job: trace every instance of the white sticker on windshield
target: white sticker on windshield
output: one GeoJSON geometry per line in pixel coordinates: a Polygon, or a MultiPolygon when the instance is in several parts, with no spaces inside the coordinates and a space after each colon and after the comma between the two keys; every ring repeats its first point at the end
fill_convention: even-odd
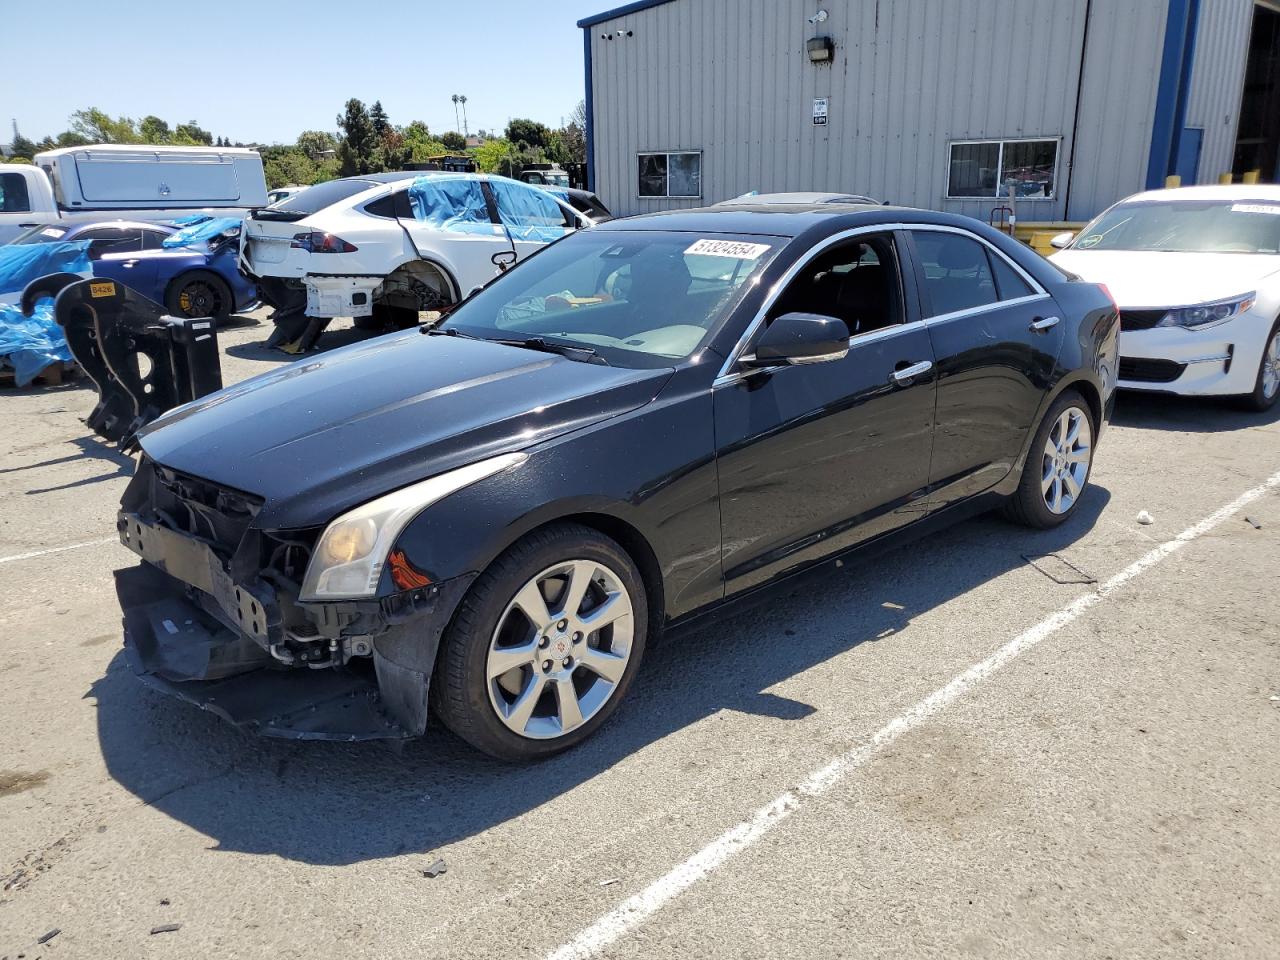
{"type": "Polygon", "coordinates": [[[1252,203],[1234,203],[1231,208],[1232,212],[1275,215],[1280,215],[1280,205],[1276,205],[1252,203]]]}
{"type": "Polygon", "coordinates": [[[685,255],[692,254],[725,257],[746,260],[754,260],[770,249],[769,245],[735,241],[708,239],[703,238],[698,240],[684,251],[685,255]]]}

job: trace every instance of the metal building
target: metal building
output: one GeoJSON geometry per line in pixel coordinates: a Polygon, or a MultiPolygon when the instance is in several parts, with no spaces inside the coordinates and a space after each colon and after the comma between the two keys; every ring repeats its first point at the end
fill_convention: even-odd
{"type": "Polygon", "coordinates": [[[639,0],[578,22],[584,33],[589,179],[602,200],[620,215],[705,204],[753,191],[842,191],[985,218],[1012,188],[1019,220],[1085,220],[1115,200],[1180,174],[1184,183],[1216,183],[1221,173],[1259,171],[1263,181],[1276,180],[1280,129],[1280,0],[639,0]]]}

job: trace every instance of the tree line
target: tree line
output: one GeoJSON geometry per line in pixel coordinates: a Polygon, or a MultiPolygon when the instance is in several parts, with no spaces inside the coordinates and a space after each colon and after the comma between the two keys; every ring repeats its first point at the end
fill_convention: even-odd
{"type": "Polygon", "coordinates": [[[72,113],[68,130],[35,142],[15,132],[10,162],[29,162],[36,153],[50,149],[99,143],[250,147],[260,151],[268,186],[308,185],[343,176],[404,169],[406,165],[446,154],[470,156],[482,171],[515,176],[526,163],[551,162],[562,164],[585,161],[585,105],[581,100],[568,120],[557,128],[526,118],[512,119],[500,134],[480,129],[473,145],[458,131],[433,132],[419,119],[399,127],[392,123],[379,100],[369,106],[352,97],[337,116],[335,131],[304,130],[292,144],[248,144],[212,134],[193,121],[173,125],[151,114],[137,121],[128,117],[112,117],[96,107],[72,113]]]}

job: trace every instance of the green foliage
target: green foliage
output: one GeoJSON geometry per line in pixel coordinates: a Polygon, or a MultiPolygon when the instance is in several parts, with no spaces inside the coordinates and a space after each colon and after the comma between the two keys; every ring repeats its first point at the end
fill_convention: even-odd
{"type": "Polygon", "coordinates": [[[369,111],[369,117],[375,136],[380,140],[384,139],[392,129],[389,119],[384,109],[379,101],[375,101],[369,111]]]}
{"type": "Polygon", "coordinates": [[[517,118],[510,121],[506,127],[505,138],[523,149],[531,149],[535,151],[543,150],[547,147],[550,134],[549,128],[544,124],[529,119],[517,118]]]}
{"type": "Polygon", "coordinates": [[[0,163],[19,164],[25,164],[29,165],[33,162],[29,157],[15,155],[11,157],[6,157],[0,156],[0,163]]]}
{"type": "Polygon", "coordinates": [[[351,98],[346,104],[343,113],[338,115],[337,122],[342,134],[338,149],[338,157],[342,175],[347,176],[377,172],[380,168],[380,159],[377,154],[380,142],[375,132],[372,119],[368,110],[358,98],[351,98]]]}
{"type": "Polygon", "coordinates": [[[98,108],[91,107],[73,113],[70,118],[72,134],[83,139],[83,143],[128,144],[143,142],[132,118],[126,117],[113,118],[98,108]]]}
{"type": "Polygon", "coordinates": [[[150,144],[161,144],[168,143],[172,134],[168,123],[162,119],[153,115],[148,115],[139,123],[139,132],[143,141],[150,144]]]}
{"type": "Polygon", "coordinates": [[[180,124],[175,128],[172,138],[169,142],[175,145],[213,145],[213,135],[199,126],[196,121],[190,121],[185,124],[180,124]]]}
{"type": "Polygon", "coordinates": [[[439,139],[432,136],[426,124],[421,121],[414,121],[402,128],[400,132],[408,152],[408,162],[422,163],[427,161],[430,156],[437,156],[448,151],[445,144],[439,139]]]}
{"type": "Polygon", "coordinates": [[[13,159],[25,159],[29,161],[33,158],[37,150],[36,144],[16,131],[13,142],[11,145],[13,159]]]}
{"type": "Polygon", "coordinates": [[[449,131],[444,133],[440,137],[440,141],[446,149],[446,150],[456,152],[465,150],[467,146],[466,137],[462,134],[455,131],[449,131]]]}
{"type": "Polygon", "coordinates": [[[337,138],[332,134],[326,131],[313,131],[304,131],[298,136],[296,144],[298,149],[305,153],[312,161],[318,163],[324,159],[336,155],[338,145],[337,138]]]}

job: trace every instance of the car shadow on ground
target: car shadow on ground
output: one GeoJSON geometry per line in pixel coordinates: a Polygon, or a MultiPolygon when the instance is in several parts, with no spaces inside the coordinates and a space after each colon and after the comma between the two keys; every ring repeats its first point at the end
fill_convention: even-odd
{"type": "Polygon", "coordinates": [[[1260,427],[1280,422],[1280,403],[1265,412],[1249,411],[1232,397],[1196,397],[1129,391],[1122,391],[1118,394],[1111,422],[1118,426],[1146,429],[1215,433],[1260,427]]]}
{"type": "MultiPolygon", "coordinates": [[[[85,696],[95,698],[102,753],[111,776],[145,803],[214,840],[217,849],[273,855],[305,863],[339,865],[437,849],[526,813],[597,776],[631,754],[723,710],[747,712],[790,723],[815,713],[814,706],[767,692],[777,684],[865,643],[890,643],[911,619],[949,602],[977,586],[1027,563],[1023,556],[1065,550],[1095,526],[1111,495],[1105,488],[1091,486],[1076,515],[1059,529],[1034,532],[989,516],[968,521],[909,547],[846,565],[843,571],[803,581],[766,603],[667,640],[649,653],[625,706],[594,737],[575,750],[536,765],[508,765],[484,758],[432,721],[427,736],[395,750],[376,744],[304,743],[253,738],[188,705],[154,693],[134,678],[121,653],[85,696]]],[[[1008,638],[992,636],[991,649],[1008,638]]]]}

